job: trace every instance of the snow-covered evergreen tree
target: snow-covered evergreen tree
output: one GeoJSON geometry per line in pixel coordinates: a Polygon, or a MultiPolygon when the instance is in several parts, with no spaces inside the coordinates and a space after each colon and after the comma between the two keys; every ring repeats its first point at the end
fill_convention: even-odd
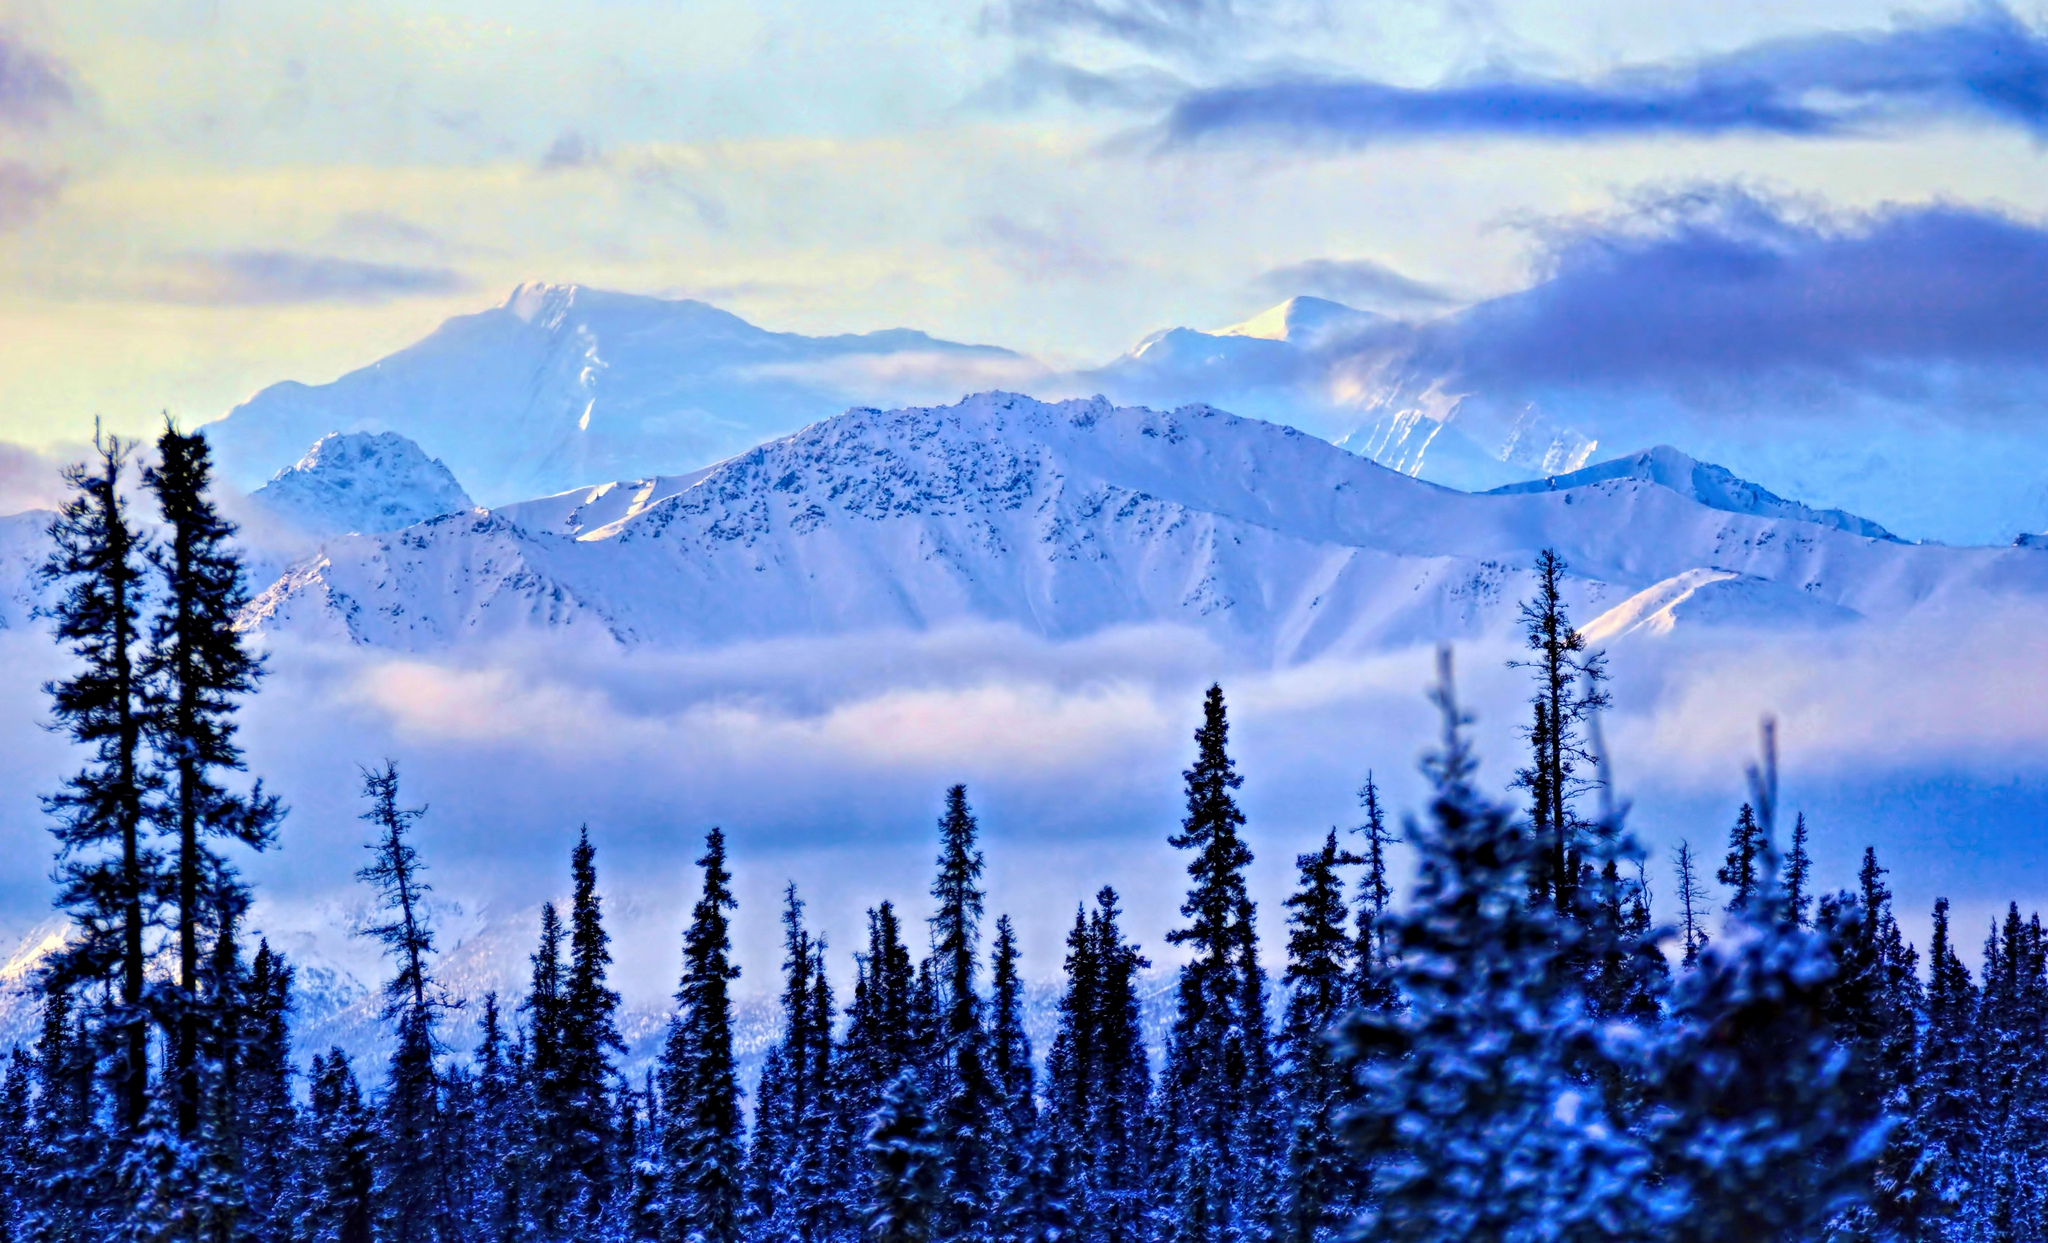
{"type": "Polygon", "coordinates": [[[1141,1034],[1136,974],[1149,965],[1136,946],[1124,941],[1116,892],[1104,886],[1092,913],[1079,910],[1067,943],[1067,987],[1060,1003],[1060,1023],[1048,1057],[1045,1132],[1057,1166],[1070,1187],[1068,1212],[1080,1237],[1093,1243],[1132,1243],[1151,1236],[1154,1199],[1151,1153],[1151,1081],[1148,1054],[1141,1034]]]}
{"type": "Polygon", "coordinates": [[[1227,751],[1228,726],[1222,689],[1212,684],[1207,693],[1195,764],[1185,772],[1187,814],[1171,845],[1194,852],[1187,869],[1193,881],[1181,911],[1192,923],[1169,933],[1169,942],[1190,947],[1192,958],[1180,971],[1176,1014],[1161,1089],[1161,1152],[1166,1161],[1160,1190],[1166,1202],[1169,1236],[1177,1243],[1229,1243],[1266,1236],[1275,1226],[1279,1177],[1271,1051],[1264,1000],[1265,975],[1257,959],[1254,906],[1244,883],[1253,855],[1239,832],[1245,820],[1232,793],[1243,781],[1227,751]]]}
{"type": "Polygon", "coordinates": [[[162,796],[148,806],[159,833],[166,839],[174,884],[176,971],[170,1058],[178,1134],[190,1139],[199,1128],[202,1099],[201,1046],[217,1040],[202,1024],[225,1013],[200,997],[203,942],[235,914],[220,907],[245,901],[215,841],[236,842],[260,852],[273,842],[283,806],[258,783],[245,795],[222,785],[221,774],[244,767],[234,716],[239,698],[253,692],[262,668],[233,624],[249,597],[233,524],[222,517],[210,496],[211,456],[205,436],[167,426],[157,442],[157,461],[142,472],[145,485],[156,497],[167,532],[154,557],[164,597],[152,622],[143,667],[148,706],[142,730],[154,754],[162,796]]]}
{"type": "Polygon", "coordinates": [[[559,1080],[552,1102],[557,1118],[552,1130],[558,1145],[552,1155],[560,1170],[565,1227],[573,1233],[588,1234],[604,1219],[613,1187],[616,1119],[613,1094],[616,1072],[612,1056],[626,1049],[615,1022],[620,996],[607,985],[610,937],[603,927],[592,843],[586,826],[572,852],[572,897],[569,934],[570,958],[562,989],[557,1025],[559,1080]]]}
{"type": "MultiPolygon", "coordinates": [[[[1335,1026],[1357,1003],[1360,946],[1352,941],[1348,927],[1350,914],[1338,868],[1362,861],[1339,848],[1336,830],[1330,830],[1320,850],[1298,855],[1299,887],[1286,903],[1290,910],[1286,980],[1289,990],[1279,1034],[1280,1084],[1292,1126],[1288,1137],[1285,1238],[1292,1243],[1314,1243],[1339,1236],[1362,1206],[1363,1179],[1338,1133],[1338,1118],[1354,1103],[1350,1080],[1333,1044],[1335,1026]]],[[[1369,936],[1364,952],[1373,952],[1369,936]]],[[[1370,928],[1371,915],[1361,911],[1370,928]]]]}
{"type": "Polygon", "coordinates": [[[741,972],[730,960],[731,941],[727,913],[738,905],[731,891],[722,830],[714,828],[707,835],[704,855],[696,861],[703,870],[703,887],[684,938],[684,967],[676,999],[681,1009],[671,1020],[659,1070],[663,1118],[658,1211],[662,1243],[683,1243],[694,1236],[706,1243],[737,1243],[744,1205],[744,1149],[739,1087],[732,1043],[730,984],[741,972]]]}
{"type": "Polygon", "coordinates": [[[373,1192],[376,1160],[374,1123],[349,1060],[339,1048],[313,1058],[309,1074],[310,1097],[306,1136],[298,1164],[298,1216],[293,1237],[313,1243],[372,1243],[374,1215],[373,1192]]]}
{"type": "Polygon", "coordinates": [[[936,1220],[944,1194],[943,1188],[945,1156],[915,1072],[907,1068],[888,1086],[866,1137],[865,1149],[869,1168],[864,1213],[867,1237],[874,1243],[931,1243],[942,1236],[937,1233],[936,1220]]]}
{"type": "Polygon", "coordinates": [[[1882,1146],[1885,1126],[1859,1109],[1850,1074],[1853,1057],[1836,1039],[1828,1010],[1838,968],[1837,950],[1828,932],[1799,927],[1781,883],[1771,829],[1776,786],[1774,749],[1767,731],[1764,770],[1754,781],[1757,804],[1730,855],[1754,861],[1753,884],[1722,937],[1701,952],[1697,967],[1677,981],[1672,994],[1673,1026],[1658,1051],[1662,1065],[1655,1122],[1660,1198],[1666,1198],[1673,1238],[1701,1243],[1793,1243],[1815,1237],[1826,1223],[1854,1213],[1867,1197],[1872,1163],[1882,1146]]]}
{"type": "Polygon", "coordinates": [[[39,571],[44,583],[62,589],[51,611],[56,638],[79,663],[75,673],[47,684],[54,725],[73,742],[91,748],[91,760],[43,802],[58,843],[58,905],[70,913],[76,933],[51,965],[47,989],[61,992],[87,981],[116,983],[114,1002],[107,1006],[115,1132],[123,1143],[141,1126],[151,1096],[145,973],[149,951],[146,939],[161,904],[161,857],[143,837],[144,809],[155,775],[145,768],[140,746],[147,714],[140,615],[146,599],[146,542],[132,520],[121,480],[132,455],[131,445],[95,433],[93,461],[63,471],[70,495],[49,527],[53,553],[39,571]]]}
{"type": "Polygon", "coordinates": [[[1447,653],[1436,698],[1445,720],[1444,743],[1427,768],[1436,789],[1427,820],[1411,824],[1405,836],[1419,857],[1412,907],[1390,918],[1398,947],[1394,972],[1407,1006],[1393,1011],[1359,1011],[1344,1025],[1346,1047],[1364,1090],[1346,1125],[1347,1138],[1374,1178],[1361,1236],[1391,1243],[1452,1240],[1639,1239],[1655,1233],[1646,1181],[1650,1155],[1605,1097],[1617,1039],[1615,1024],[1594,1022],[1579,992],[1581,976],[1571,969],[1579,928],[1549,901],[1531,901],[1531,872],[1554,866],[1553,843],[1522,829],[1508,810],[1479,796],[1463,718],[1452,697],[1447,653]]]}

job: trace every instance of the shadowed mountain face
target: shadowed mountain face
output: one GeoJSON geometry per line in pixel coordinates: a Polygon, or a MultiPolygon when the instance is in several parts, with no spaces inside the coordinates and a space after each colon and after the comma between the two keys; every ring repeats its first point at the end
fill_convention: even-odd
{"type": "Polygon", "coordinates": [[[261,594],[244,620],[252,629],[322,635],[371,646],[424,651],[538,630],[576,632],[614,645],[701,648],[755,640],[998,623],[1061,641],[1131,625],[1191,625],[1250,661],[1286,663],[1490,632],[1508,623],[1536,552],[1556,547],[1572,567],[1576,615],[1590,619],[1628,603],[1609,629],[1623,632],[1654,616],[1656,634],[1696,615],[1716,625],[1770,629],[1893,616],[1980,594],[2048,591],[2048,560],[2029,550],[1904,545],[1867,520],[1789,502],[1667,449],[1529,489],[1475,496],[1412,479],[1292,429],[1197,406],[1162,412],[1094,399],[1053,404],[991,392],[946,407],[851,411],[687,477],[640,480],[433,520],[395,534],[337,538],[261,594]]]}
{"type": "Polygon", "coordinates": [[[681,471],[708,464],[852,404],[929,375],[946,392],[972,387],[977,368],[1014,369],[1030,365],[1007,350],[945,342],[908,329],[826,337],[770,332],[704,303],[611,293],[574,286],[525,285],[496,308],[451,320],[410,348],[323,386],[284,382],[265,389],[206,430],[228,480],[252,488],[329,432],[399,432],[439,459],[484,503],[497,503],[638,473],[681,471]]]}

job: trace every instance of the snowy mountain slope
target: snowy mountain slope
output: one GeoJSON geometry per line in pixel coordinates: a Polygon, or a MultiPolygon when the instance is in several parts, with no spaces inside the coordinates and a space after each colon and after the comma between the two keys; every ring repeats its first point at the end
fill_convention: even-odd
{"type": "Polygon", "coordinates": [[[1568,473],[1494,488],[1492,494],[1500,495],[1565,490],[1620,480],[1647,481],[1675,491],[1709,507],[1735,513],[1786,518],[1825,525],[1869,538],[1896,541],[1896,537],[1875,522],[1837,509],[1820,510],[1782,498],[1715,465],[1703,463],[1668,445],[1650,449],[1568,473]]]}
{"type": "Polygon", "coordinates": [[[683,471],[707,464],[889,389],[874,377],[926,368],[1014,367],[1023,361],[1007,350],[942,341],[905,329],[818,338],[767,331],[707,304],[529,283],[492,310],[451,319],[419,343],[324,386],[285,382],[268,387],[206,429],[228,479],[250,488],[329,431],[398,431],[418,442],[486,502],[499,502],[653,470],[683,471]]]}
{"type": "Polygon", "coordinates": [[[318,535],[395,530],[439,515],[471,509],[474,503],[444,463],[428,457],[414,441],[396,433],[335,432],[321,437],[295,464],[280,471],[250,496],[252,501],[303,530],[318,535]]]}
{"type": "Polygon", "coordinates": [[[1166,413],[1094,400],[1052,403],[988,392],[947,408],[851,411],[722,463],[699,476],[432,520],[399,533],[338,538],[263,593],[244,616],[252,630],[313,632],[378,646],[419,651],[538,627],[587,633],[621,644],[701,646],[753,639],[997,621],[1060,639],[1119,625],[1167,622],[1197,626],[1247,657],[1285,662],[1472,633],[1505,622],[1523,588],[1517,578],[1540,548],[1557,547],[1571,564],[1580,616],[1593,616],[1652,586],[1696,570],[1725,571],[1766,586],[1710,593],[1714,624],[1811,624],[1814,612],[1892,616],[1960,592],[2048,593],[2048,560],[2024,550],[1908,546],[1783,513],[1727,512],[1650,479],[1621,478],[1586,487],[1495,495],[1462,494],[1401,475],[1292,429],[1194,406],[1166,413]]]}

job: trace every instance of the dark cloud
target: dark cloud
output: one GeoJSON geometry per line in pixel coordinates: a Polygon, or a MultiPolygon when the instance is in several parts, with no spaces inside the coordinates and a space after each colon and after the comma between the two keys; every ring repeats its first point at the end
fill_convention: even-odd
{"type": "Polygon", "coordinates": [[[60,114],[75,110],[78,105],[78,96],[68,67],[6,34],[0,34],[0,121],[20,125],[40,126],[60,114]]]}
{"type": "Polygon", "coordinates": [[[43,211],[59,194],[66,179],[62,173],[43,170],[15,161],[0,161],[0,231],[12,230],[28,223],[43,211]]]}
{"type": "Polygon", "coordinates": [[[1316,258],[1270,270],[1256,279],[1255,284],[1264,294],[1281,297],[1307,294],[1370,309],[1431,309],[1455,304],[1464,300],[1434,285],[1413,278],[1372,260],[1316,258]]]}
{"type": "Polygon", "coordinates": [[[1701,187],[1640,201],[1624,214],[1568,223],[1547,229],[1546,279],[1527,291],[1488,303],[1460,316],[1452,332],[1466,373],[1591,382],[1713,373],[1736,376],[1783,368],[1841,371],[1904,363],[2039,364],[2048,357],[2048,318],[2041,299],[2048,288],[2048,227],[1990,211],[1953,205],[1889,206],[1862,213],[1830,213],[1728,187],[1701,187]]]}
{"type": "Polygon", "coordinates": [[[240,250],[201,257],[189,262],[186,280],[167,292],[174,299],[215,304],[274,304],[328,301],[377,302],[399,297],[456,293],[472,287],[469,279],[453,269],[367,262],[347,258],[282,251],[240,250]]]}
{"type": "Polygon", "coordinates": [[[1510,74],[1419,89],[1335,76],[1283,76],[1192,91],[1173,104],[1165,123],[1169,143],[1186,144],[1240,133],[1355,146],[1411,138],[1463,135],[1499,135],[1575,139],[1662,133],[1705,135],[1746,131],[1804,138],[1864,130],[1913,119],[1960,117],[2011,124],[2048,139],[2048,37],[2000,5],[1985,5],[1944,23],[1902,23],[1884,31],[1842,32],[1775,40],[1691,62],[1636,66],[1595,80],[1579,81],[1510,74]]]}
{"type": "Polygon", "coordinates": [[[539,166],[542,171],[551,172],[591,166],[602,162],[602,155],[595,142],[575,130],[565,130],[557,136],[540,158],[539,166]]]}

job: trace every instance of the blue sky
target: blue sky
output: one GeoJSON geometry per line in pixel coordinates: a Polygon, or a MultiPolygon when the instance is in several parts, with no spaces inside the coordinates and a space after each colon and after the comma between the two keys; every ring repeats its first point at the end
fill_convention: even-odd
{"type": "Polygon", "coordinates": [[[1803,205],[1810,218],[1993,220],[2034,236],[2048,200],[2041,145],[2048,121],[2048,43],[2039,6],[1812,3],[1322,3],[1288,0],[995,0],[991,3],[363,3],[311,6],[232,0],[13,0],[0,28],[0,438],[38,444],[78,437],[98,414],[118,428],[146,427],[162,408],[209,419],[269,381],[331,379],[532,278],[704,297],[772,327],[817,332],[909,325],[957,339],[997,341],[1066,365],[1096,363],[1168,324],[1228,324],[1302,285],[1418,315],[1526,286],[1558,258],[1557,234],[1683,186],[1708,185],[1803,205]]]}

